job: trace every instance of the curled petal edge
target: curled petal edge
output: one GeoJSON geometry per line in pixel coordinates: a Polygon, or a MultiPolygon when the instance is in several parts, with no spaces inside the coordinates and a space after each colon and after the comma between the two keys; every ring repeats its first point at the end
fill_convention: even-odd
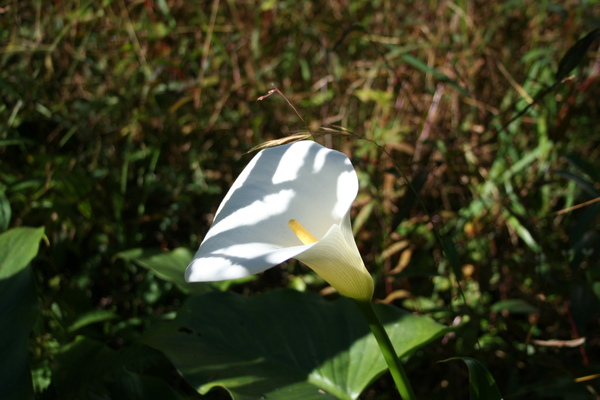
{"type": "Polygon", "coordinates": [[[374,290],[374,283],[372,277],[367,270],[359,253],[354,241],[348,242],[340,226],[334,224],[323,238],[301,253],[294,257],[307,265],[339,292],[345,296],[364,301],[371,301],[374,290]]]}

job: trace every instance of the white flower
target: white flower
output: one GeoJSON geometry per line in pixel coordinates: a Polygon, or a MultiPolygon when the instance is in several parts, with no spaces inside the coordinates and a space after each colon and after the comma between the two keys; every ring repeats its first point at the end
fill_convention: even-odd
{"type": "Polygon", "coordinates": [[[350,219],[350,210],[358,191],[358,180],[350,160],[342,153],[331,150],[311,141],[304,141],[263,150],[255,156],[237,179],[218,208],[213,224],[186,271],[186,280],[190,282],[237,279],[261,272],[292,258],[296,258],[306,264],[343,295],[361,300],[370,300],[373,293],[373,280],[365,267],[353,237],[350,219]]]}

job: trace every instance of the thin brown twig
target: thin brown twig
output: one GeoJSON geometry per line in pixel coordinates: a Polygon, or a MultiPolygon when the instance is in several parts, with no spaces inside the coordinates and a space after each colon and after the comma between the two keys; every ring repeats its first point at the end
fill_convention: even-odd
{"type": "Polygon", "coordinates": [[[293,104],[290,101],[276,86],[274,89],[269,90],[267,94],[259,97],[258,96],[257,101],[261,101],[275,93],[277,93],[282,96],[300,119],[306,126],[310,132],[310,128],[300,114],[293,104]]]}
{"type": "Polygon", "coordinates": [[[596,203],[600,201],[600,197],[597,197],[597,198],[578,204],[574,206],[563,209],[558,211],[553,214],[555,215],[560,215],[592,204],[596,203]]]}

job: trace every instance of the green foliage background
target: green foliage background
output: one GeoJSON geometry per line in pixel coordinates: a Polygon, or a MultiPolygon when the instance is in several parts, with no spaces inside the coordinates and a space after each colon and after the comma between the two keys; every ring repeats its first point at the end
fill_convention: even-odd
{"type": "MultiPolygon", "coordinates": [[[[72,360],[91,358],[122,369],[97,373],[105,391],[125,390],[127,385],[110,374],[126,374],[128,386],[145,382],[166,398],[201,398],[178,376],[165,356],[141,344],[142,336],[155,321],[171,318],[191,290],[208,291],[215,288],[188,288],[152,268],[158,261],[180,265],[197,248],[223,195],[252,155],[246,153],[256,145],[310,129],[318,141],[350,154],[362,180],[354,221],[358,245],[377,283],[375,298],[459,328],[413,355],[406,367],[420,398],[463,399],[469,391],[467,371],[458,363],[437,363],[453,356],[474,357],[489,368],[506,399],[595,399],[600,391],[600,228],[600,64],[597,29],[600,25],[600,2],[589,1],[292,1],[73,0],[3,1],[0,7],[0,230],[22,226],[43,227],[47,238],[32,266],[41,313],[28,342],[36,398],[56,399],[68,389],[72,395],[100,383],[68,379],[78,367],[72,360]],[[256,101],[276,86],[296,109],[278,94],[256,101]],[[159,258],[173,249],[177,260],[159,258]]],[[[229,289],[249,296],[285,286],[335,297],[322,281],[294,261],[250,281],[232,284],[229,289]]],[[[364,395],[364,399],[387,399],[390,379],[384,375],[364,395]]],[[[206,398],[228,398],[224,393],[210,392],[206,398]]]]}

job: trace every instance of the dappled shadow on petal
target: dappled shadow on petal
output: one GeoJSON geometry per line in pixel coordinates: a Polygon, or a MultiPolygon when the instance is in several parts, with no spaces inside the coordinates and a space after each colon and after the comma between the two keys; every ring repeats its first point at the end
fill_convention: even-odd
{"type": "Polygon", "coordinates": [[[333,224],[341,224],[344,216],[349,210],[358,191],[358,183],[355,172],[348,158],[342,153],[328,149],[314,142],[307,141],[271,148],[260,152],[249,164],[236,181],[218,209],[213,225],[207,234],[186,274],[186,278],[193,281],[231,279],[257,273],[284,261],[280,256],[286,254],[291,258],[305,249],[288,226],[289,219],[297,219],[317,238],[323,236],[333,224]],[[217,260],[223,261],[222,267],[229,270],[219,275],[214,273],[218,268],[217,260]],[[275,253],[278,249],[290,249],[290,251],[275,253]]]}

